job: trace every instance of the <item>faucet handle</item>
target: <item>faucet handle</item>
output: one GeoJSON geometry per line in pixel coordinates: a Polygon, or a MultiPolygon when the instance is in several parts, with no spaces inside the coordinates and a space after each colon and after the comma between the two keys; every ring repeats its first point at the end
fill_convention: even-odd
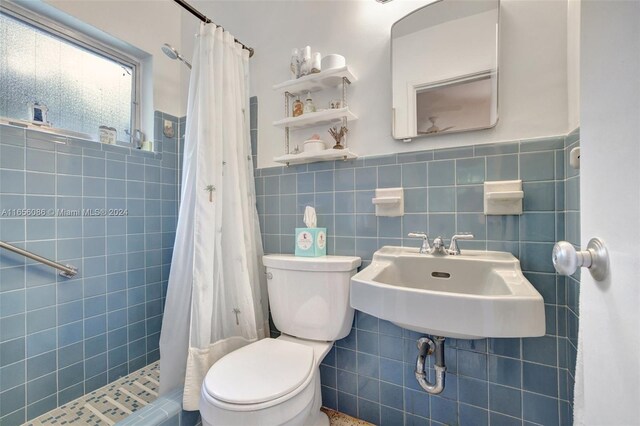
{"type": "Polygon", "coordinates": [[[429,238],[427,234],[422,232],[411,232],[413,233],[408,233],[408,237],[413,238],[418,238],[427,239],[429,238]]]}
{"type": "Polygon", "coordinates": [[[464,233],[466,234],[457,234],[451,237],[450,248],[449,246],[448,253],[451,255],[457,255],[461,254],[460,250],[457,243],[458,240],[470,240],[474,239],[474,235],[469,233],[464,233]]]}
{"type": "Polygon", "coordinates": [[[423,241],[422,245],[419,252],[421,254],[425,254],[429,252],[431,248],[430,245],[429,238],[427,234],[422,232],[413,232],[415,233],[410,233],[409,232],[408,237],[413,238],[421,238],[423,241]]]}

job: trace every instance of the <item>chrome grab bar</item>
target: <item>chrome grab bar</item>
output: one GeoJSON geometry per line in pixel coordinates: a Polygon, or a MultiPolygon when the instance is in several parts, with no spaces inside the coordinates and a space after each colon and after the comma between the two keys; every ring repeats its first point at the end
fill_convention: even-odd
{"type": "Polygon", "coordinates": [[[59,270],[61,271],[60,275],[67,278],[71,278],[75,276],[78,272],[77,268],[71,265],[64,265],[53,261],[15,246],[12,245],[5,242],[0,241],[0,248],[8,250],[36,261],[59,270]]]}

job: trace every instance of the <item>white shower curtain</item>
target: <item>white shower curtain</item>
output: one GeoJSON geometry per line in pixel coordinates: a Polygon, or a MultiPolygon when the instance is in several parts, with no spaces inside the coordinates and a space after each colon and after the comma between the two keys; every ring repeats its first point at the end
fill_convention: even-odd
{"type": "Polygon", "coordinates": [[[201,24],[196,43],[189,87],[180,208],[160,341],[161,394],[184,384],[183,406],[185,410],[198,410],[201,384],[210,366],[227,353],[265,336],[268,331],[265,282],[261,264],[262,249],[256,205],[248,121],[248,52],[235,43],[232,35],[211,24],[201,24]]]}

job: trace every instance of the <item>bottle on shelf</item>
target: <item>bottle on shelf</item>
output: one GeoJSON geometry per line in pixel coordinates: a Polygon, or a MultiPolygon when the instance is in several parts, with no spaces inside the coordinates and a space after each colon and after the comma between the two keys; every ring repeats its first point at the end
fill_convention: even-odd
{"type": "Polygon", "coordinates": [[[316,108],[311,97],[311,96],[310,92],[308,92],[306,101],[304,106],[304,110],[303,111],[305,114],[308,113],[316,112],[316,108]]]}
{"type": "Polygon", "coordinates": [[[294,101],[293,105],[293,109],[292,114],[293,117],[297,117],[303,114],[304,110],[304,106],[299,97],[294,101]]]}
{"type": "Polygon", "coordinates": [[[300,77],[300,56],[299,51],[297,48],[293,48],[291,54],[290,65],[291,79],[296,79],[300,77]]]}
{"type": "Polygon", "coordinates": [[[321,54],[318,52],[314,52],[312,58],[311,65],[311,69],[310,73],[317,73],[321,72],[321,54]]]}
{"type": "Polygon", "coordinates": [[[300,77],[305,76],[309,74],[311,70],[311,50],[310,46],[306,46],[303,50],[302,48],[300,64],[300,77]]]}

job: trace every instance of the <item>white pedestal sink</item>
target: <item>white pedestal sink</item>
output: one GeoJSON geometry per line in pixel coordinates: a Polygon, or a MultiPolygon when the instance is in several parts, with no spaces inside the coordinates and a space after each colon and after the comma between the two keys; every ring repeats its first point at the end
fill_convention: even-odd
{"type": "Polygon", "coordinates": [[[542,297],[522,273],[518,259],[506,252],[463,250],[462,254],[457,256],[443,255],[419,254],[417,248],[395,247],[387,246],[375,252],[372,263],[351,279],[351,306],[358,310],[391,322],[401,327],[431,335],[465,339],[524,337],[537,337],[545,334],[544,302],[542,297]]]}

